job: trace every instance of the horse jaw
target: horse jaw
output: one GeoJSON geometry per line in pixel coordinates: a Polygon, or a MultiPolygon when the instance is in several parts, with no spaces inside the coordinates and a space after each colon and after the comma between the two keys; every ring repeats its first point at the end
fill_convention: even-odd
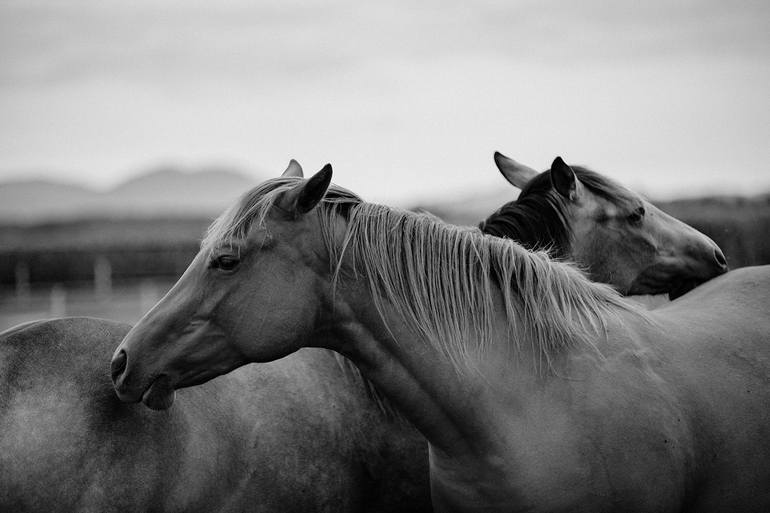
{"type": "Polygon", "coordinates": [[[148,388],[143,394],[141,399],[142,403],[149,408],[158,411],[165,410],[171,407],[175,399],[176,392],[173,387],[171,380],[167,375],[163,374],[154,380],[148,388]]]}
{"type": "Polygon", "coordinates": [[[707,278],[703,278],[690,273],[683,272],[679,266],[668,263],[657,263],[647,268],[635,278],[628,288],[624,293],[626,295],[649,295],[668,294],[670,300],[674,300],[682,296],[707,280],[707,278]]]}
{"type": "Polygon", "coordinates": [[[683,279],[674,283],[670,291],[668,292],[669,298],[672,301],[684,295],[689,292],[695,288],[703,282],[703,280],[689,279],[683,279]]]}

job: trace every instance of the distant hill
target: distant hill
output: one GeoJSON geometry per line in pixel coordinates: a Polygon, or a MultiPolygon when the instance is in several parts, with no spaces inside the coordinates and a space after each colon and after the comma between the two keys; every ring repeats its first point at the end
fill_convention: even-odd
{"type": "Polygon", "coordinates": [[[103,193],[76,185],[38,180],[0,183],[0,223],[36,223],[51,220],[62,220],[89,217],[134,217],[143,218],[161,216],[208,216],[215,215],[234,201],[237,197],[260,181],[230,169],[210,168],[190,172],[174,168],[159,168],[129,180],[103,193]]]}
{"type": "Polygon", "coordinates": [[[75,208],[88,208],[95,199],[95,193],[88,189],[75,185],[35,180],[4,184],[0,184],[0,220],[9,221],[40,219],[56,216],[75,208]]]}

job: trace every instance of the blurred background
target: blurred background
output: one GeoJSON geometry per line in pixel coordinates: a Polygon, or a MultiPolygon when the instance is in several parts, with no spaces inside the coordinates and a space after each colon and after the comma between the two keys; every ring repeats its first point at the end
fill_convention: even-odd
{"type": "Polygon", "coordinates": [[[90,315],[134,322],[164,293],[192,259],[206,225],[244,190],[283,171],[290,157],[298,159],[309,173],[331,161],[337,182],[370,200],[411,208],[424,207],[451,222],[473,225],[517,194],[493,167],[495,149],[537,169],[545,169],[556,155],[611,176],[712,237],[722,247],[732,267],[770,262],[770,173],[766,166],[770,137],[770,4],[766,1],[490,1],[217,1],[0,0],[0,329],[31,319],[68,315],[90,315]]]}

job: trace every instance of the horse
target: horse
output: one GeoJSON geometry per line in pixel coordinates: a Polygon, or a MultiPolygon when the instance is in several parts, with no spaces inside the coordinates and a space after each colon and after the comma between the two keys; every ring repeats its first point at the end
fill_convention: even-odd
{"type": "Polygon", "coordinates": [[[347,190],[330,184],[332,171],[329,165],[308,179],[273,179],[259,185],[221,216],[207,236],[198,255],[168,294],[133,327],[115,351],[111,364],[114,388],[121,400],[166,410],[173,402],[176,389],[196,386],[248,363],[277,361],[309,345],[330,349],[348,358],[428,440],[432,500],[437,511],[767,511],[770,507],[770,410],[770,267],[743,269],[722,275],[667,306],[646,313],[625,300],[609,286],[592,282],[569,264],[551,260],[545,252],[529,252],[516,243],[439,222],[432,217],[365,202],[347,190]]]}
{"type": "MultiPolygon", "coordinates": [[[[219,379],[181,393],[173,409],[158,414],[118,402],[112,390],[107,361],[131,327],[109,321],[75,318],[33,323],[0,335],[0,439],[0,509],[23,511],[155,510],[162,511],[240,511],[253,508],[262,511],[425,511],[430,509],[426,446],[421,436],[382,401],[378,392],[347,361],[324,349],[305,349],[270,365],[242,367],[219,379]]],[[[609,191],[605,196],[623,198],[605,203],[607,208],[626,205],[629,193],[608,181],[600,189],[590,181],[581,190],[589,198],[594,189],[609,191]]],[[[547,218],[542,211],[510,209],[497,215],[536,220],[547,218]]],[[[301,165],[292,160],[283,175],[302,176],[301,165]]],[[[591,269],[602,248],[596,255],[583,255],[581,264],[591,269]]],[[[704,242],[701,257],[707,265],[711,260],[710,246],[704,242]]],[[[683,254],[680,273],[692,274],[683,254]]],[[[690,238],[690,232],[682,225],[682,238],[690,238]]],[[[561,243],[555,240],[552,249],[558,251],[561,243]]],[[[652,231],[654,219],[643,228],[652,231]]],[[[562,230],[568,230],[573,224],[563,223],[562,230]]],[[[569,258],[570,250],[559,252],[569,258]]],[[[703,240],[694,238],[691,246],[703,240]]]]}
{"type": "Polygon", "coordinates": [[[710,238],[662,211],[637,194],[602,175],[582,166],[569,166],[559,156],[554,160],[550,169],[541,173],[496,151],[493,158],[499,170],[509,183],[522,190],[517,199],[504,205],[478,226],[485,233],[515,240],[530,250],[547,249],[553,257],[580,263],[583,269],[593,281],[611,284],[624,295],[644,295],[667,294],[673,300],[704,282],[727,271],[727,262],[721,250],[710,238]]]}
{"type": "Polygon", "coordinates": [[[29,512],[112,512],[137,511],[189,512],[276,512],[430,511],[424,442],[402,421],[382,412],[370,398],[366,383],[341,368],[333,353],[319,350],[300,351],[292,358],[263,367],[248,366],[180,395],[177,406],[163,413],[119,402],[112,388],[108,361],[131,326],[101,319],[69,318],[29,323],[0,334],[0,511],[29,512]]]}

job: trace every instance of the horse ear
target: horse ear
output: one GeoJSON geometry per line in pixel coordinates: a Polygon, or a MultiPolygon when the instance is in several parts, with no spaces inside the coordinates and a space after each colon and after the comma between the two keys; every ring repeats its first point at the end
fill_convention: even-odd
{"type": "Polygon", "coordinates": [[[308,179],[303,181],[285,194],[284,198],[280,201],[284,204],[284,209],[298,216],[306,213],[312,210],[323,198],[330,184],[332,176],[332,165],[326,164],[321,170],[308,179]]]}
{"type": "Polygon", "coordinates": [[[539,173],[535,170],[529,167],[519,163],[499,152],[495,152],[494,159],[496,165],[501,173],[509,183],[518,188],[523,189],[525,185],[539,173]]]}
{"type": "Polygon", "coordinates": [[[563,161],[562,158],[557,156],[551,166],[551,181],[554,188],[563,196],[568,199],[573,200],[577,197],[580,184],[572,168],[563,161]]]}
{"type": "Polygon", "coordinates": [[[282,173],[281,177],[297,177],[301,178],[304,177],[302,167],[295,159],[291,159],[285,171],[282,173]]]}

